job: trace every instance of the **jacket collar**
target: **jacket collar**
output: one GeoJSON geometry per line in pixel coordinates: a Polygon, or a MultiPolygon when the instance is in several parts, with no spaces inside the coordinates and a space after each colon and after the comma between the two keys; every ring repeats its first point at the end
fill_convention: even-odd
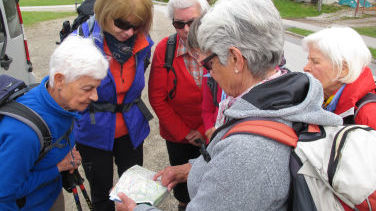
{"type": "Polygon", "coordinates": [[[361,74],[360,75],[357,80],[352,83],[346,85],[338,102],[336,109],[336,110],[333,112],[342,116],[343,117],[355,114],[354,113],[355,105],[363,96],[370,92],[374,92],[376,88],[375,81],[373,80],[373,76],[371,71],[369,67],[365,67],[361,74]],[[341,115],[342,113],[347,113],[342,115],[341,115]]]}

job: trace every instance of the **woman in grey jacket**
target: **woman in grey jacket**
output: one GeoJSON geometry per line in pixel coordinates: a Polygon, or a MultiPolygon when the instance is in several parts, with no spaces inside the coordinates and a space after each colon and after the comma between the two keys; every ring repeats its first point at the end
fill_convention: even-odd
{"type": "MultiPolygon", "coordinates": [[[[322,109],[323,93],[320,83],[309,74],[294,72],[288,73],[277,68],[283,54],[284,34],[281,20],[278,12],[270,0],[220,0],[202,19],[195,37],[189,39],[197,38],[201,53],[201,62],[226,93],[229,97],[220,104],[217,125],[222,125],[213,135],[207,150],[211,157],[209,163],[201,156],[185,165],[168,167],[156,174],[155,178],[161,176],[162,184],[171,189],[176,183],[187,181],[189,193],[191,200],[186,210],[286,210],[290,183],[289,162],[291,148],[274,140],[250,134],[238,134],[223,138],[234,120],[251,117],[258,118],[265,118],[284,123],[291,126],[293,122],[300,122],[321,125],[338,125],[342,123],[341,118],[322,109]]],[[[152,210],[156,208],[145,205],[137,205],[129,198],[120,193],[123,203],[117,203],[118,210],[152,210]]]]}

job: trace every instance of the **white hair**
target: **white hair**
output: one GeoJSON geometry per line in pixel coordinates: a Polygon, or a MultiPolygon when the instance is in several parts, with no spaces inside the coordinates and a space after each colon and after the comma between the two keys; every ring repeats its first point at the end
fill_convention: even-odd
{"type": "Polygon", "coordinates": [[[172,20],[174,17],[174,9],[182,9],[191,7],[195,5],[195,4],[199,4],[201,9],[200,14],[202,14],[206,12],[210,7],[210,6],[207,1],[208,0],[169,0],[167,7],[168,7],[168,17],[172,20]]]}
{"type": "Polygon", "coordinates": [[[355,81],[359,76],[362,72],[364,68],[370,63],[372,58],[369,50],[361,36],[353,29],[349,27],[333,26],[334,27],[327,28],[311,34],[303,39],[302,42],[303,47],[307,52],[310,47],[315,48],[320,51],[323,55],[327,56],[332,63],[334,68],[337,68],[338,71],[337,76],[338,80],[343,83],[351,83],[355,81]],[[342,78],[338,78],[341,74],[343,68],[343,64],[348,66],[348,74],[342,78]]]}
{"type": "Polygon", "coordinates": [[[264,78],[270,69],[276,67],[280,62],[283,54],[284,36],[284,31],[281,18],[277,10],[271,0],[219,0],[214,6],[202,19],[197,34],[197,38],[201,51],[206,52],[212,52],[217,54],[219,59],[222,64],[226,64],[230,47],[235,47],[240,50],[245,59],[247,60],[248,68],[253,76],[259,78],[264,78]]]}
{"type": "Polygon", "coordinates": [[[85,38],[75,35],[71,35],[66,38],[54,51],[50,59],[49,70],[49,85],[53,88],[54,77],[56,73],[60,73],[64,75],[65,79],[65,84],[76,80],[82,76],[89,76],[100,80],[104,78],[107,74],[107,70],[109,65],[107,60],[99,49],[95,45],[93,40],[89,38],[85,38]]]}

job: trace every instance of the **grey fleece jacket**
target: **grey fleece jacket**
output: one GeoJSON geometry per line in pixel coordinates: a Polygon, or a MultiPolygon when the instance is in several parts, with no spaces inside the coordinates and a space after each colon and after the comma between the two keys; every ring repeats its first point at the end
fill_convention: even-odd
{"type": "MultiPolygon", "coordinates": [[[[236,210],[286,210],[290,182],[289,163],[291,148],[276,141],[266,138],[249,134],[239,134],[230,136],[224,139],[221,138],[231,127],[227,127],[217,133],[210,143],[207,150],[212,158],[208,163],[201,156],[191,161],[192,165],[187,181],[189,193],[191,200],[187,207],[186,211],[197,210],[203,211],[236,210]]],[[[281,89],[296,89],[302,93],[302,87],[294,87],[295,81],[304,79],[307,88],[301,101],[294,102],[286,106],[277,105],[270,109],[259,109],[266,105],[255,105],[244,99],[239,99],[223,114],[230,119],[240,119],[250,117],[270,118],[289,125],[293,122],[301,122],[320,125],[342,125],[342,119],[338,116],[322,109],[323,93],[320,82],[307,73],[288,73],[290,77],[290,84],[284,82],[283,76],[273,80],[279,80],[279,86],[275,86],[276,83],[262,84],[255,87],[249,92],[256,89],[259,95],[271,93],[269,99],[261,102],[280,102],[281,97],[272,93],[281,93],[281,89]],[[279,92],[270,92],[274,88],[279,92]],[[274,109],[278,106],[282,109],[274,109]]],[[[138,205],[135,210],[156,210],[156,208],[145,205],[138,205]]]]}

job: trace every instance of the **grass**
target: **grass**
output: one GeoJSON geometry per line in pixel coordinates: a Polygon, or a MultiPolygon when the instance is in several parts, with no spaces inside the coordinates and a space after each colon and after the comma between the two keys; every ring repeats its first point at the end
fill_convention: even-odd
{"type": "Polygon", "coordinates": [[[353,29],[354,29],[360,34],[376,38],[376,27],[353,27],[353,29]]]}
{"type": "Polygon", "coordinates": [[[314,32],[312,31],[299,28],[292,27],[290,28],[289,28],[286,30],[294,33],[297,34],[304,36],[306,36],[314,32]]]}
{"type": "MultiPolygon", "coordinates": [[[[287,28],[286,30],[300,35],[305,36],[309,35],[310,34],[314,32],[312,31],[298,28],[290,27],[292,28],[287,28]]],[[[374,48],[368,47],[370,51],[373,58],[376,58],[376,49],[374,48]]]]}
{"type": "MultiPolygon", "coordinates": [[[[20,0],[19,2],[20,6],[43,6],[60,5],[71,5],[75,4],[76,0],[20,0]]],[[[77,3],[81,3],[83,1],[81,0],[77,0],[77,3]]]]}
{"type": "Polygon", "coordinates": [[[77,16],[77,13],[75,12],[29,12],[26,11],[22,12],[23,21],[25,26],[29,26],[36,23],[40,22],[45,21],[62,18],[72,16],[77,16]]]}
{"type": "Polygon", "coordinates": [[[332,13],[342,9],[344,7],[333,5],[322,5],[322,9],[320,14],[317,10],[317,9],[316,5],[311,4],[307,3],[299,3],[294,1],[288,0],[273,0],[274,3],[276,7],[280,13],[282,18],[302,18],[306,17],[317,16],[321,14],[322,13],[332,13]]]}
{"type": "Polygon", "coordinates": [[[376,49],[374,48],[369,48],[371,52],[373,58],[376,58],[376,49]]]}

